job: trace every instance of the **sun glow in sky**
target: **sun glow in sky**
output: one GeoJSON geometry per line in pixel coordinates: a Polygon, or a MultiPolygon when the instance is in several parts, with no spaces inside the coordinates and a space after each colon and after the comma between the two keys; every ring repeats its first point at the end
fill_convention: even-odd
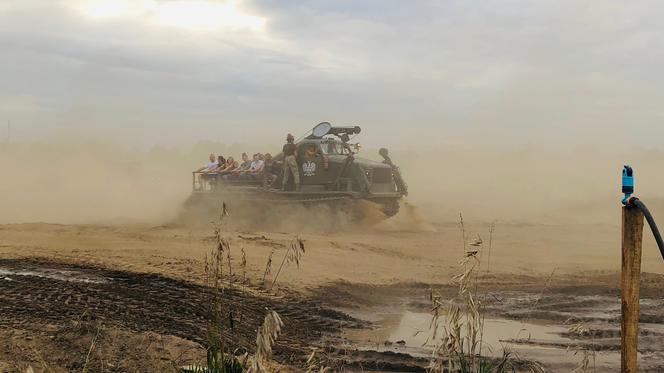
{"type": "Polygon", "coordinates": [[[82,0],[79,5],[79,9],[88,16],[99,19],[110,18],[129,18],[140,17],[152,24],[175,27],[192,30],[208,31],[221,29],[261,31],[266,23],[265,18],[249,14],[241,8],[239,0],[216,1],[194,0],[177,0],[166,2],[159,2],[152,0],[82,0]]]}

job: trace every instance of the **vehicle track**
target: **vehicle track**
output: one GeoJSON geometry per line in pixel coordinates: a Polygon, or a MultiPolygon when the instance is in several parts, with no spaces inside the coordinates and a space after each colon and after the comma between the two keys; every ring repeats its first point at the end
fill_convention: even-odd
{"type": "MultiPolygon", "coordinates": [[[[84,315],[110,325],[117,325],[141,332],[146,331],[176,336],[204,344],[208,315],[206,304],[210,289],[202,286],[158,275],[119,271],[98,267],[49,261],[40,259],[2,259],[0,263],[0,327],[27,327],[33,322],[57,324],[64,324],[80,318],[84,315]]],[[[311,345],[316,344],[324,334],[334,334],[343,327],[360,326],[359,322],[342,313],[323,308],[316,301],[300,300],[288,295],[280,298],[235,289],[225,291],[221,305],[232,312],[234,321],[232,332],[227,329],[225,335],[227,342],[235,348],[242,348],[252,351],[255,344],[256,333],[268,309],[277,311],[283,319],[285,326],[275,348],[275,355],[279,360],[292,362],[300,361],[311,345]]]]}

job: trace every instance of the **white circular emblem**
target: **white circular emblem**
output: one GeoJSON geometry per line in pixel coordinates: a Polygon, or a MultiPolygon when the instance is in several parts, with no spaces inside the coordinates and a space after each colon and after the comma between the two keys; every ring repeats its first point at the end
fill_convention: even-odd
{"type": "Polygon", "coordinates": [[[302,164],[303,175],[306,176],[314,176],[316,173],[316,163],[311,161],[309,161],[302,164]]]}

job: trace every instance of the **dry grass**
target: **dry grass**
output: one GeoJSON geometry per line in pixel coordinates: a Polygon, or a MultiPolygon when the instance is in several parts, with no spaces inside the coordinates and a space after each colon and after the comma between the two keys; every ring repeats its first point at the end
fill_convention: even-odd
{"type": "MultiPolygon", "coordinates": [[[[502,356],[497,359],[481,355],[483,341],[485,313],[483,307],[477,296],[479,286],[477,276],[478,270],[481,266],[481,259],[484,248],[484,242],[479,235],[468,243],[463,217],[460,213],[459,227],[462,235],[464,255],[459,264],[460,272],[453,277],[453,281],[458,287],[458,293],[455,297],[446,301],[439,295],[431,293],[432,311],[432,319],[430,327],[432,334],[428,341],[434,344],[430,365],[427,370],[432,373],[503,373],[526,369],[534,373],[544,373],[545,369],[541,364],[522,360],[513,352],[506,350],[503,346],[502,356]]],[[[491,248],[494,227],[492,225],[489,231],[490,243],[491,248]]]]}
{"type": "MultiPolygon", "coordinates": [[[[297,237],[291,241],[285,253],[281,263],[271,283],[269,290],[272,291],[285,265],[291,264],[295,264],[297,268],[299,268],[300,262],[306,250],[305,249],[304,241],[301,238],[297,237]]],[[[261,286],[265,287],[267,279],[272,273],[273,257],[275,253],[275,249],[272,249],[268,257],[261,282],[261,286]]]]}
{"type": "Polygon", "coordinates": [[[240,266],[242,270],[242,284],[246,284],[246,268],[247,264],[246,253],[243,247],[241,250],[241,261],[240,266]]]}
{"type": "Polygon", "coordinates": [[[568,332],[573,335],[582,337],[586,337],[590,336],[592,340],[591,348],[586,347],[578,344],[569,346],[567,351],[573,351],[574,355],[581,355],[581,359],[573,371],[573,373],[596,373],[596,353],[593,347],[595,343],[595,331],[591,330],[585,323],[575,320],[572,318],[565,321],[569,325],[568,332]]]}
{"type": "Polygon", "coordinates": [[[60,325],[32,324],[29,329],[21,330],[5,328],[0,337],[14,342],[13,351],[1,350],[0,372],[24,372],[31,366],[35,372],[59,373],[64,372],[149,372],[176,372],[185,364],[200,359],[203,352],[198,344],[171,336],[165,336],[150,332],[138,332],[121,326],[110,324],[103,324],[92,316],[84,316],[79,320],[60,325]]]}
{"type": "MultiPolygon", "coordinates": [[[[332,368],[327,366],[322,359],[320,359],[318,354],[319,350],[315,348],[313,348],[311,353],[308,358],[306,364],[306,369],[305,373],[326,373],[334,371],[332,368]]],[[[339,371],[343,371],[342,367],[339,371]]]]}
{"type": "Polygon", "coordinates": [[[281,329],[284,325],[279,315],[274,311],[268,311],[262,326],[257,334],[256,343],[257,348],[248,370],[248,373],[265,373],[269,372],[264,365],[265,361],[270,359],[272,352],[272,348],[278,337],[281,332],[281,329]]]}
{"type": "Polygon", "coordinates": [[[272,263],[272,259],[275,252],[275,251],[276,250],[272,249],[268,257],[267,261],[263,275],[261,286],[264,286],[266,281],[267,275],[268,277],[271,273],[272,263]]]}
{"type": "Polygon", "coordinates": [[[270,290],[273,289],[282,270],[285,264],[295,264],[299,268],[300,261],[305,252],[305,248],[303,240],[298,237],[291,242],[286,252],[279,268],[275,276],[271,285],[270,290]]]}
{"type": "Polygon", "coordinates": [[[82,372],[85,373],[88,371],[88,365],[89,365],[92,352],[93,352],[99,338],[101,330],[101,325],[99,325],[96,333],[92,340],[85,362],[83,367],[82,372]]]}
{"type": "MultiPolygon", "coordinates": [[[[229,241],[224,238],[222,232],[229,213],[224,202],[218,221],[213,223],[214,241],[215,245],[210,254],[205,257],[205,272],[206,284],[211,290],[210,297],[207,301],[209,317],[207,359],[205,367],[196,366],[185,369],[182,372],[204,373],[240,373],[245,371],[253,373],[266,373],[270,371],[268,362],[272,355],[272,349],[284,325],[277,312],[268,310],[263,323],[257,334],[255,355],[250,359],[246,353],[241,360],[234,356],[222,339],[222,333],[225,327],[229,328],[232,340],[233,330],[233,321],[235,317],[232,304],[226,309],[222,309],[222,301],[225,290],[224,283],[231,289],[233,285],[233,274],[231,248],[229,241]],[[227,265],[226,275],[224,271],[224,258],[227,265]]],[[[299,267],[299,262],[305,246],[298,238],[289,248],[272,283],[274,285],[281,270],[285,263],[296,263],[299,267]]],[[[246,252],[241,248],[241,254],[242,284],[246,279],[246,252]]],[[[269,256],[264,275],[263,283],[271,271],[273,251],[269,256]]]]}
{"type": "Polygon", "coordinates": [[[242,364],[232,353],[223,338],[224,329],[230,330],[231,340],[233,333],[233,312],[232,305],[224,309],[222,300],[226,290],[224,276],[224,262],[225,258],[228,266],[226,275],[228,287],[232,289],[233,283],[231,249],[229,241],[224,238],[222,233],[229,213],[224,202],[217,221],[212,222],[214,237],[214,246],[210,253],[205,256],[205,282],[210,291],[205,302],[207,306],[208,319],[207,336],[206,361],[205,366],[192,366],[184,368],[180,372],[187,373],[240,373],[244,371],[242,364]]]}

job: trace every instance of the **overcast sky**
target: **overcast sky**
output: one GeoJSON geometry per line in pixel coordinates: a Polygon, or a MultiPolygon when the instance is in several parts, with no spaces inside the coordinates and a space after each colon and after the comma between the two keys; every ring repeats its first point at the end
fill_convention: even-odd
{"type": "Polygon", "coordinates": [[[664,21],[664,3],[657,1],[596,1],[344,0],[298,0],[186,1],[130,0],[71,1],[0,0],[0,121],[11,120],[16,139],[74,136],[108,138],[134,144],[185,144],[200,140],[235,142],[282,140],[286,132],[300,133],[324,120],[340,125],[362,125],[364,143],[402,148],[490,142],[507,145],[572,144],[609,145],[614,141],[655,147],[664,137],[664,73],[664,21]]]}

